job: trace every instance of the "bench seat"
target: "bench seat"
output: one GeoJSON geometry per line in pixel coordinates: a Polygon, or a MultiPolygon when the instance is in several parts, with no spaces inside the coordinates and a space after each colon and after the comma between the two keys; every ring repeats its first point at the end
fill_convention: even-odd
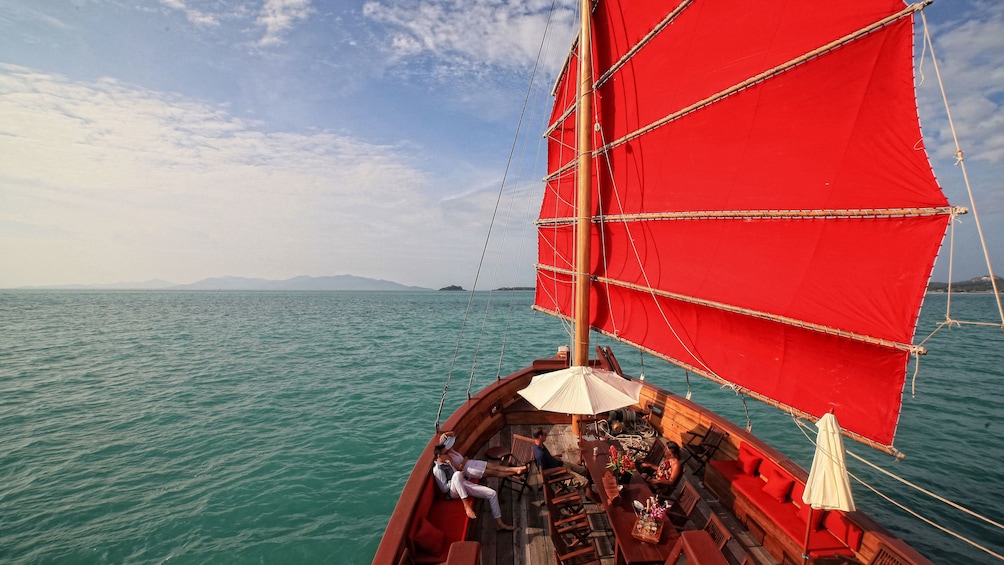
{"type": "MultiPolygon", "coordinates": [[[[728,491],[722,498],[723,502],[732,504],[734,513],[743,521],[750,517],[758,524],[771,524],[783,534],[785,539],[776,540],[776,545],[782,547],[792,557],[800,557],[803,551],[810,510],[801,500],[805,484],[748,444],[743,442],[740,446],[738,460],[714,460],[709,463],[712,475],[708,482],[728,491]]],[[[808,555],[812,558],[830,556],[853,556],[860,549],[862,531],[840,511],[815,510],[812,514],[814,526],[809,537],[808,555]]],[[[784,556],[775,555],[780,561],[784,556]]]]}
{"type": "Polygon", "coordinates": [[[460,499],[446,499],[435,485],[435,480],[430,474],[425,484],[411,524],[407,542],[414,563],[441,563],[446,561],[452,544],[466,540],[470,520],[460,499]]]}

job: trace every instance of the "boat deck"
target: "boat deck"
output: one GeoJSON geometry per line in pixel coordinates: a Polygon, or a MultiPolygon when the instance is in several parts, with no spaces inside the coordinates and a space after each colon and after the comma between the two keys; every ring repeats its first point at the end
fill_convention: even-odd
{"type": "MultiPolygon", "coordinates": [[[[549,536],[546,509],[540,487],[539,473],[533,472],[530,477],[530,487],[521,495],[497,478],[487,478],[485,483],[498,491],[504,520],[517,528],[514,532],[497,532],[486,504],[478,502],[475,507],[478,517],[471,526],[469,537],[482,543],[481,565],[537,565],[554,563],[554,548],[549,536]]],[[[687,468],[685,478],[697,488],[703,497],[692,518],[694,528],[706,523],[710,513],[715,512],[732,532],[734,538],[726,548],[726,557],[732,563],[739,563],[748,552],[755,563],[777,563],[765,552],[756,551],[757,544],[728,511],[723,508],[703,487],[687,468]]],[[[614,565],[614,538],[603,509],[590,501],[586,506],[598,552],[604,565],[614,565]]],[[[578,461],[578,445],[569,425],[542,425],[548,432],[547,444],[553,454],[562,454],[571,461],[578,461]]],[[[487,459],[486,451],[493,447],[511,445],[512,433],[530,437],[539,426],[523,425],[511,425],[503,428],[477,453],[476,458],[487,459]]]]}

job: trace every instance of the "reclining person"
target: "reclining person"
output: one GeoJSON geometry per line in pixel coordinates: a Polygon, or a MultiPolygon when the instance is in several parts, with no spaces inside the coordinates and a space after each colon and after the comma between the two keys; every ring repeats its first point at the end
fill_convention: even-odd
{"type": "Polygon", "coordinates": [[[450,430],[440,435],[440,444],[447,448],[447,453],[454,467],[464,472],[468,479],[487,477],[505,477],[519,475],[528,470],[526,465],[515,467],[504,466],[499,464],[482,460],[469,459],[452,448],[456,440],[456,434],[450,430]]]}
{"type": "Polygon", "coordinates": [[[508,525],[502,520],[501,513],[497,492],[489,487],[473,483],[464,478],[464,474],[454,466],[448,454],[448,449],[443,445],[439,445],[434,448],[435,460],[432,470],[438,488],[450,499],[460,498],[464,506],[467,516],[472,519],[477,518],[469,497],[488,499],[492,515],[495,520],[497,529],[501,531],[513,531],[513,527],[508,525]]]}

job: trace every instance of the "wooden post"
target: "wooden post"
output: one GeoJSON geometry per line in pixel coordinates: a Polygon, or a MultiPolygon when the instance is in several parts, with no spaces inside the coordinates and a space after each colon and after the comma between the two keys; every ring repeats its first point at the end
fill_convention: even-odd
{"type": "MultiPolygon", "coordinates": [[[[590,246],[591,234],[591,177],[592,131],[593,127],[591,98],[592,90],[591,43],[591,0],[581,0],[580,7],[581,12],[579,42],[578,130],[577,222],[576,236],[577,240],[575,308],[575,346],[573,360],[574,366],[587,366],[589,357],[590,246]]],[[[580,417],[572,414],[572,433],[579,438],[580,417]]]]}
{"type": "Polygon", "coordinates": [[[592,92],[591,83],[592,76],[591,59],[591,12],[592,2],[588,0],[581,0],[581,17],[579,37],[578,135],[577,222],[576,288],[575,297],[575,347],[572,365],[583,366],[588,365],[589,345],[589,284],[591,225],[591,157],[592,149],[591,138],[593,126],[591,96],[592,92]]]}

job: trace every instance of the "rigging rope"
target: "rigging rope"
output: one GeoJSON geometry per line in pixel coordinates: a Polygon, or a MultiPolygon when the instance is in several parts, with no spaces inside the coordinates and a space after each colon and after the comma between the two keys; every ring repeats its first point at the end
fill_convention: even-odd
{"type": "MultiPolygon", "coordinates": [[[[516,130],[510,149],[502,179],[499,188],[489,226],[476,271],[474,280],[461,326],[450,367],[448,372],[435,422],[435,432],[439,433],[442,415],[447,393],[458,358],[464,333],[472,308],[473,301],[484,263],[495,222],[499,211],[499,207],[515,152],[530,98],[540,64],[544,46],[548,37],[547,29],[549,29],[557,0],[552,0],[537,55],[527,87],[516,130]]],[[[476,365],[477,349],[468,385],[467,396],[469,401],[476,365]]]]}
{"type": "Polygon", "coordinates": [[[946,93],[935,54],[932,40],[925,14],[922,10],[920,13],[924,28],[925,43],[930,49],[931,60],[936,74],[950,128],[955,146],[956,166],[960,168],[969,198],[974,220],[982,247],[1001,321],[1001,328],[1004,329],[1004,309],[1001,302],[1000,294],[991,264],[988,250],[976,207],[971,186],[963,157],[963,152],[960,145],[953,118],[950,110],[946,93]]]}
{"type": "MultiPolygon", "coordinates": [[[[856,475],[848,471],[850,477],[885,500],[918,519],[962,541],[1003,561],[1004,556],[978,543],[935,522],[916,511],[893,499],[856,475]]],[[[1004,525],[945,498],[878,466],[850,451],[845,448],[844,452],[872,468],[932,498],[983,521],[1003,531],[1004,525]]],[[[816,443],[807,431],[808,426],[793,416],[792,421],[814,447],[816,443]]]]}

